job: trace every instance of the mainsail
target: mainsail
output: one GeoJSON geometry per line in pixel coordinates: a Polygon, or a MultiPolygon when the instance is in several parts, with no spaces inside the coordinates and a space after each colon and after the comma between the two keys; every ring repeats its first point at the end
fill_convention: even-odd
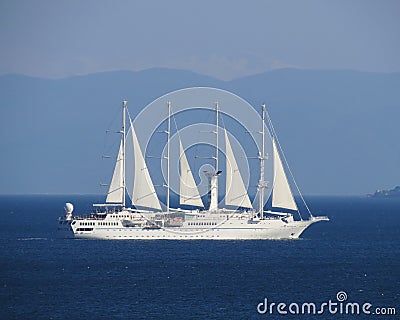
{"type": "Polygon", "coordinates": [[[131,196],[132,204],[138,208],[143,208],[157,210],[162,210],[162,209],[153,184],[142,152],[133,126],[131,121],[130,121],[133,144],[134,154],[134,180],[133,191],[131,196]]]}
{"type": "Polygon", "coordinates": [[[226,168],[226,190],[225,205],[239,207],[252,208],[252,206],[241,175],[235,158],[226,129],[224,130],[225,134],[226,168]]]}
{"type": "Polygon", "coordinates": [[[274,175],[274,182],[272,194],[272,207],[288,209],[297,211],[298,209],[293,197],[293,195],[288,182],[287,177],[284,170],[280,156],[277,148],[275,139],[272,139],[273,145],[273,153],[274,175]]]}
{"type": "Polygon", "coordinates": [[[180,140],[180,204],[200,207],[204,207],[203,203],[194,179],[187,159],[185,153],[183,149],[182,143],[180,140]]]}
{"type": "Polygon", "coordinates": [[[121,139],[121,142],[117,158],[111,183],[107,194],[106,203],[122,203],[123,201],[123,193],[125,192],[123,184],[123,143],[121,139]]]}

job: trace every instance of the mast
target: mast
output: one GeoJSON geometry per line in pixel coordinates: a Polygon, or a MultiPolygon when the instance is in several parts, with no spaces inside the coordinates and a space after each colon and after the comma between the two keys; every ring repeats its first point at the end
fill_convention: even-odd
{"type": "Polygon", "coordinates": [[[170,209],[170,128],[171,108],[171,103],[169,100],[167,104],[168,109],[168,113],[167,130],[167,183],[166,187],[167,189],[166,193],[167,193],[166,197],[167,207],[167,214],[169,213],[170,209]]]}
{"type": "Polygon", "coordinates": [[[212,177],[210,182],[211,186],[211,203],[210,207],[213,211],[218,209],[218,176],[220,172],[218,168],[219,162],[218,164],[219,158],[218,156],[219,152],[219,138],[218,134],[219,128],[219,106],[218,102],[215,103],[216,117],[216,145],[215,166],[215,171],[212,177]]]}
{"type": "Polygon", "coordinates": [[[123,109],[122,122],[122,169],[122,187],[123,191],[122,196],[122,207],[125,208],[126,203],[125,196],[126,184],[125,180],[126,164],[125,158],[126,150],[126,115],[127,101],[123,99],[122,105],[123,109]]]}
{"type": "Polygon", "coordinates": [[[265,162],[264,164],[265,156],[265,117],[266,105],[264,104],[260,107],[262,107],[261,111],[262,115],[262,120],[261,137],[262,135],[261,152],[259,157],[260,163],[260,178],[258,188],[259,186],[259,210],[261,220],[263,218],[264,206],[264,193],[265,183],[264,179],[265,173],[265,162]]]}
{"type": "Polygon", "coordinates": [[[213,211],[214,211],[218,209],[218,177],[221,172],[218,168],[218,158],[219,148],[218,137],[219,111],[219,107],[218,102],[215,103],[216,117],[216,127],[215,131],[211,131],[216,134],[216,153],[214,159],[215,157],[215,171],[213,172],[206,172],[206,174],[208,178],[209,189],[208,196],[208,210],[213,211]]]}
{"type": "Polygon", "coordinates": [[[216,115],[216,148],[215,165],[215,173],[218,172],[218,160],[219,146],[218,142],[219,142],[218,136],[219,120],[219,106],[218,102],[215,103],[216,115]]]}

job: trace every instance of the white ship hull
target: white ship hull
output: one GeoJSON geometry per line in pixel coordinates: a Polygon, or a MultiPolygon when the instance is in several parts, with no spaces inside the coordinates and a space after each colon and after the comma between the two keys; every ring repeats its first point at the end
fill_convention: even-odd
{"type": "Polygon", "coordinates": [[[160,240],[162,239],[173,240],[263,240],[296,239],[312,224],[318,221],[325,220],[325,216],[308,220],[295,221],[291,215],[285,218],[275,218],[259,220],[257,219],[251,220],[240,218],[230,218],[221,222],[215,222],[216,226],[208,225],[202,227],[198,224],[211,224],[213,220],[190,220],[179,227],[150,227],[146,226],[124,227],[121,220],[116,219],[94,220],[77,220],[72,225],[72,229],[76,238],[86,239],[129,240],[160,240]],[[191,221],[197,221],[191,223],[199,225],[190,225],[191,221]]]}
{"type": "Polygon", "coordinates": [[[310,224],[300,226],[296,225],[285,228],[272,229],[274,228],[224,228],[206,229],[197,231],[193,231],[188,229],[184,230],[158,229],[154,230],[148,229],[126,229],[122,228],[104,229],[96,229],[91,232],[79,232],[75,233],[75,238],[92,239],[139,240],[159,240],[163,239],[176,240],[198,240],[202,239],[209,240],[257,240],[268,239],[272,240],[285,239],[297,239],[301,234],[310,224]]]}

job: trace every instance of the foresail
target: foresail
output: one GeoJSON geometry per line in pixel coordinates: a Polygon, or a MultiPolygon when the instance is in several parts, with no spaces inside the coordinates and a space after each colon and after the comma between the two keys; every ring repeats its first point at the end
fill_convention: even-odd
{"type": "Polygon", "coordinates": [[[294,200],[293,195],[288,182],[282,163],[276,144],[275,139],[273,139],[273,152],[274,174],[274,181],[272,195],[272,207],[279,208],[283,208],[293,210],[298,210],[297,206],[294,200]]]}
{"type": "Polygon", "coordinates": [[[153,184],[142,152],[133,126],[131,121],[130,121],[132,137],[133,141],[134,157],[134,180],[133,191],[131,197],[133,205],[138,208],[143,208],[157,210],[162,210],[162,209],[153,184]]]}
{"type": "Polygon", "coordinates": [[[182,143],[180,140],[180,204],[185,205],[201,207],[204,207],[203,203],[201,198],[193,176],[187,159],[185,153],[183,149],[182,143]]]}
{"type": "Polygon", "coordinates": [[[242,207],[247,208],[252,208],[252,206],[236,161],[229,139],[226,129],[223,131],[225,132],[226,164],[226,190],[225,205],[230,206],[242,207]]]}
{"type": "Polygon", "coordinates": [[[121,142],[116,162],[112,179],[108,192],[106,200],[106,203],[118,203],[118,204],[123,202],[123,194],[125,191],[123,187],[123,143],[121,139],[121,142]]]}

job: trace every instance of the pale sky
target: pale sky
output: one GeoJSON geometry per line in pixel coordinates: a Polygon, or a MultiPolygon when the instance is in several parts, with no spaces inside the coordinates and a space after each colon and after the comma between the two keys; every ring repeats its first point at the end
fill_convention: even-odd
{"type": "Polygon", "coordinates": [[[129,70],[136,71],[154,67],[165,67],[189,70],[226,80],[283,67],[315,69],[348,69],[377,72],[400,72],[400,1],[380,0],[373,1],[351,0],[325,1],[310,0],[298,1],[176,1],[140,1],[70,0],[66,1],[46,0],[30,1],[12,0],[0,0],[0,74],[16,73],[34,76],[57,78],[113,70],[129,70]]]}

